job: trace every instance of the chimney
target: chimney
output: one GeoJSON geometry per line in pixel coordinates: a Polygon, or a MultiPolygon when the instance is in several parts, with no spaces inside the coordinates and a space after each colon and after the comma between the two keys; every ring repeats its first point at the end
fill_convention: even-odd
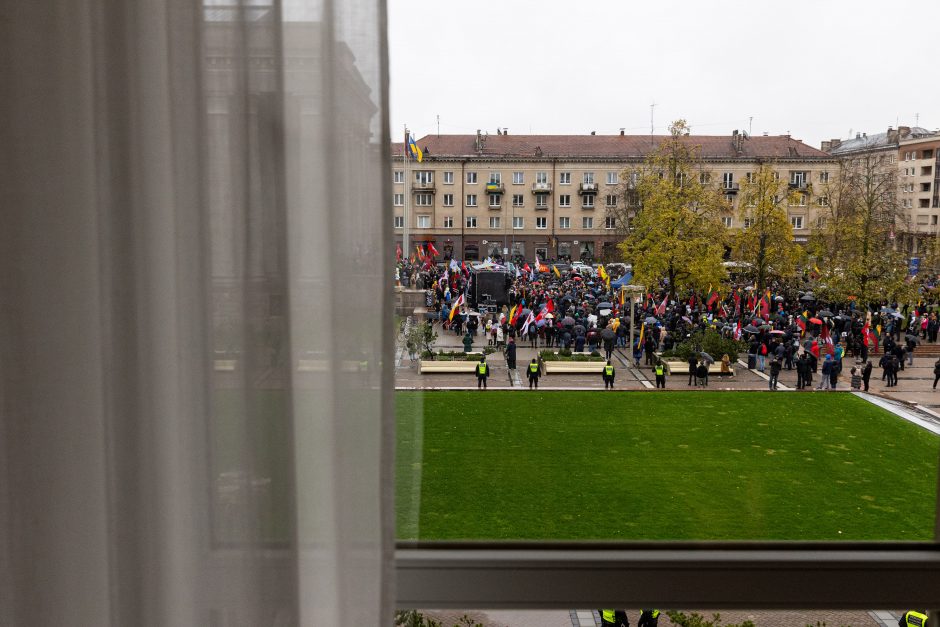
{"type": "Polygon", "coordinates": [[[508,135],[508,129],[509,128],[505,127],[503,129],[503,135],[508,135]]]}
{"type": "Polygon", "coordinates": [[[624,136],[625,132],[625,128],[620,128],[620,136],[624,136]]]}
{"type": "Polygon", "coordinates": [[[831,140],[831,149],[837,149],[840,145],[841,147],[842,140],[837,138],[835,138],[831,140]]]}
{"type": "Polygon", "coordinates": [[[867,138],[867,133],[862,133],[862,137],[864,138],[867,138]]]}
{"type": "Polygon", "coordinates": [[[821,150],[824,152],[828,152],[830,151],[832,147],[831,145],[831,141],[822,140],[821,145],[821,150]]]}
{"type": "Polygon", "coordinates": [[[908,126],[899,126],[898,128],[899,134],[901,138],[907,138],[911,133],[911,128],[908,126]]]}
{"type": "Polygon", "coordinates": [[[859,132],[857,132],[856,137],[856,139],[861,139],[861,133],[859,132]]]}
{"type": "Polygon", "coordinates": [[[898,141],[899,132],[895,130],[889,126],[887,130],[887,137],[888,143],[897,143],[898,141]]]}
{"type": "Polygon", "coordinates": [[[596,133],[595,131],[591,131],[591,133],[589,133],[593,136],[597,134],[596,133]]]}
{"type": "Polygon", "coordinates": [[[482,147],[481,134],[481,130],[477,129],[476,137],[475,140],[474,145],[477,152],[481,151],[482,147]]]}

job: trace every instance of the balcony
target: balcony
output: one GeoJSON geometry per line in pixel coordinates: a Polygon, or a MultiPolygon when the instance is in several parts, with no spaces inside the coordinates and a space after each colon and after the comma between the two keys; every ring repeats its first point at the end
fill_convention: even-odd
{"type": "Polygon", "coordinates": [[[490,194],[504,194],[505,190],[504,186],[500,183],[495,183],[491,182],[486,184],[485,189],[485,193],[490,194]]]}
{"type": "Polygon", "coordinates": [[[598,194],[598,184],[594,183],[581,183],[579,186],[579,194],[598,194]]]}
{"type": "Polygon", "coordinates": [[[735,195],[739,192],[740,188],[739,184],[735,183],[731,183],[733,184],[723,186],[723,193],[731,195],[735,195]]]}
{"type": "Polygon", "coordinates": [[[489,203],[491,204],[487,205],[488,209],[492,211],[500,211],[502,208],[502,203],[495,204],[489,203]]]}
{"type": "Polygon", "coordinates": [[[552,194],[552,183],[534,183],[532,187],[532,194],[552,194]]]}
{"type": "Polygon", "coordinates": [[[437,192],[436,191],[435,183],[431,182],[414,182],[412,185],[412,193],[429,193],[433,194],[437,192]]]}

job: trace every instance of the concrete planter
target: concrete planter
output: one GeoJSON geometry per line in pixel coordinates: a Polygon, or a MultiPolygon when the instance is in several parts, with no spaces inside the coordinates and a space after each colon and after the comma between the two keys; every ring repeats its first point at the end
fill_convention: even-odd
{"type": "Polygon", "coordinates": [[[599,361],[543,361],[544,371],[547,374],[601,374],[606,365],[606,361],[601,360],[599,361]]]}

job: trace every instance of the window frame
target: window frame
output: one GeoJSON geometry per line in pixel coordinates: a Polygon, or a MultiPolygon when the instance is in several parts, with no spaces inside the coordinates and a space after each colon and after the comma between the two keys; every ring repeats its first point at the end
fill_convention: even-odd
{"type": "Polygon", "coordinates": [[[570,222],[570,216],[558,216],[558,230],[570,230],[571,227],[570,222]]]}
{"type": "Polygon", "coordinates": [[[594,230],[594,223],[593,225],[594,217],[592,216],[582,216],[582,230],[594,230]]]}
{"type": "Polygon", "coordinates": [[[432,224],[431,215],[427,214],[416,215],[416,229],[428,229],[432,228],[432,224]],[[421,223],[424,222],[424,224],[421,223]]]}
{"type": "Polygon", "coordinates": [[[536,224],[535,228],[538,230],[543,230],[547,229],[547,216],[536,216],[536,224]],[[541,226],[539,225],[541,221],[541,226]]]}
{"type": "Polygon", "coordinates": [[[442,178],[443,184],[450,185],[454,184],[454,171],[444,171],[442,178]]]}

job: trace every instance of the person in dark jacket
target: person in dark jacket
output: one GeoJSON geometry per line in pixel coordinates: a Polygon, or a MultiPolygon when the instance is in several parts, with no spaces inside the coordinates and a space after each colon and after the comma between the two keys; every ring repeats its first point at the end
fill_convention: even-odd
{"type": "Polygon", "coordinates": [[[538,381],[540,377],[540,367],[536,358],[533,358],[529,364],[526,371],[529,384],[529,389],[538,388],[538,381]]]}
{"type": "Polygon", "coordinates": [[[643,609],[636,627],[658,627],[658,619],[661,611],[657,609],[643,609]]]}
{"type": "Polygon", "coordinates": [[[479,363],[476,365],[475,372],[478,382],[478,388],[487,389],[487,379],[490,374],[490,370],[484,355],[480,359],[479,363]]]}
{"type": "Polygon", "coordinates": [[[602,372],[602,378],[605,385],[605,389],[613,389],[614,385],[615,375],[615,369],[610,360],[607,361],[602,372]]]}
{"type": "Polygon", "coordinates": [[[511,370],[516,370],[516,358],[517,348],[515,343],[514,338],[510,337],[507,345],[505,350],[507,363],[507,367],[511,370]]]}
{"type": "Polygon", "coordinates": [[[779,374],[782,368],[782,364],[779,357],[775,357],[770,364],[770,376],[768,381],[769,389],[772,390],[776,390],[777,388],[779,374]]]}
{"type": "Polygon", "coordinates": [[[693,354],[688,358],[689,376],[688,385],[691,386],[695,381],[696,373],[696,369],[698,362],[697,357],[693,354]]]}
{"type": "Polygon", "coordinates": [[[809,366],[805,353],[796,360],[797,382],[797,389],[803,389],[806,385],[806,377],[809,366]]]}
{"type": "Polygon", "coordinates": [[[864,391],[869,391],[869,383],[873,366],[870,360],[866,360],[865,366],[862,369],[862,378],[864,386],[864,391]]]}

